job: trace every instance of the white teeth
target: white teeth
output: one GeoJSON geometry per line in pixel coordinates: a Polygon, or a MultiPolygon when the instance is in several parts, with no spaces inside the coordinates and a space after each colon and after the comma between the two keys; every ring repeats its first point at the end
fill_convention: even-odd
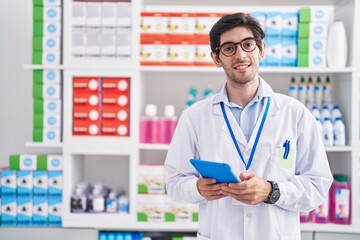
{"type": "Polygon", "coordinates": [[[244,69],[248,67],[250,65],[240,65],[235,67],[237,69],[244,69]]]}

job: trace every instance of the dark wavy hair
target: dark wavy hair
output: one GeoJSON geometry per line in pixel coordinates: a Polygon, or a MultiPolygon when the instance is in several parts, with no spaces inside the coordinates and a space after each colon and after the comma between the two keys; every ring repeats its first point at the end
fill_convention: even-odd
{"type": "Polygon", "coordinates": [[[210,42],[211,51],[218,55],[220,51],[215,49],[220,46],[220,40],[221,34],[228,30],[232,29],[239,26],[243,26],[251,30],[256,40],[256,44],[262,52],[262,40],[266,36],[258,21],[254,18],[249,15],[242,13],[236,13],[224,15],[217,21],[209,32],[210,42]]]}

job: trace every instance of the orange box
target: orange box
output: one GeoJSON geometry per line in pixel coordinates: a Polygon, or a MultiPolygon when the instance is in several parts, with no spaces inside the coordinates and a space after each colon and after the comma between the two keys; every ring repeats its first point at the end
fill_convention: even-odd
{"type": "Polygon", "coordinates": [[[182,34],[184,35],[174,34],[173,35],[169,35],[168,40],[169,45],[168,46],[168,54],[167,61],[168,65],[183,66],[185,66],[194,65],[195,55],[195,48],[194,41],[193,39],[194,35],[190,35],[182,34]]]}
{"type": "Polygon", "coordinates": [[[140,64],[143,65],[166,65],[167,56],[168,52],[167,39],[167,35],[163,34],[141,34],[140,39],[141,43],[140,48],[140,64]]]}
{"type": "Polygon", "coordinates": [[[102,99],[102,105],[103,107],[106,105],[120,106],[122,107],[129,106],[130,102],[130,100],[129,96],[125,94],[114,93],[108,94],[103,94],[102,99]]]}
{"type": "Polygon", "coordinates": [[[119,93],[127,95],[129,95],[130,91],[130,79],[128,78],[103,78],[102,81],[102,91],[103,95],[107,95],[109,93],[119,93]]]}
{"type": "Polygon", "coordinates": [[[206,35],[208,36],[210,31],[214,24],[218,21],[221,16],[223,16],[223,13],[196,13],[195,16],[195,34],[198,35],[206,35]]]}
{"type": "Polygon", "coordinates": [[[130,136],[129,125],[130,124],[122,122],[114,120],[103,120],[101,130],[101,135],[110,136],[130,136]]]}
{"type": "Polygon", "coordinates": [[[89,92],[87,93],[92,94],[98,92],[99,92],[100,80],[98,77],[73,77],[73,92],[89,92]]]}
{"type": "Polygon", "coordinates": [[[100,109],[96,107],[79,105],[77,105],[77,104],[73,106],[73,119],[87,120],[92,121],[99,121],[100,119],[100,109]]]}
{"type": "Polygon", "coordinates": [[[100,134],[100,124],[94,124],[93,122],[89,121],[79,121],[81,120],[74,119],[73,124],[73,135],[90,136],[99,136],[100,134]]]}
{"type": "Polygon", "coordinates": [[[195,17],[195,13],[188,13],[182,12],[184,13],[178,12],[179,13],[174,12],[172,13],[168,13],[168,34],[194,34],[195,32],[195,23],[196,25],[195,17]]]}
{"type": "Polygon", "coordinates": [[[140,30],[141,34],[144,33],[149,33],[154,34],[152,33],[160,34],[164,34],[167,32],[168,22],[168,14],[163,12],[141,12],[141,17],[140,30]]]}
{"type": "Polygon", "coordinates": [[[73,100],[73,104],[74,106],[79,104],[82,105],[87,106],[98,107],[100,99],[99,98],[99,94],[93,94],[77,92],[76,93],[74,92],[73,100]]]}
{"type": "Polygon", "coordinates": [[[124,107],[114,106],[105,105],[102,110],[102,112],[101,116],[103,120],[116,120],[122,122],[129,122],[130,113],[129,108],[129,106],[124,107]]]}

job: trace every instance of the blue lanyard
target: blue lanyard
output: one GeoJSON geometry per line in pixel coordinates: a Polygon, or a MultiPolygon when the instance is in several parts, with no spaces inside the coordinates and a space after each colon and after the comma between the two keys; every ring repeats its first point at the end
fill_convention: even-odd
{"type": "Polygon", "coordinates": [[[223,115],[233,141],[237,151],[239,155],[247,170],[250,168],[253,158],[259,139],[265,122],[268,112],[270,104],[270,97],[268,97],[268,100],[266,106],[261,122],[260,126],[255,139],[254,145],[251,152],[249,159],[248,164],[246,164],[240,149],[233,132],[229,121],[227,117],[227,115],[225,111],[224,104],[222,101],[221,104],[220,102],[223,115]]]}

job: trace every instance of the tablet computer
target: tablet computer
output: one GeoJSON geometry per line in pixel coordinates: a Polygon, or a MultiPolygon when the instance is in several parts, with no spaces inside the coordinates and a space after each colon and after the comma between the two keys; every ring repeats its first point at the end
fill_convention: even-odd
{"type": "Polygon", "coordinates": [[[217,183],[229,183],[240,182],[240,180],[234,174],[231,170],[230,164],[201,160],[190,159],[190,163],[192,164],[202,177],[207,178],[211,178],[215,179],[217,183]]]}

